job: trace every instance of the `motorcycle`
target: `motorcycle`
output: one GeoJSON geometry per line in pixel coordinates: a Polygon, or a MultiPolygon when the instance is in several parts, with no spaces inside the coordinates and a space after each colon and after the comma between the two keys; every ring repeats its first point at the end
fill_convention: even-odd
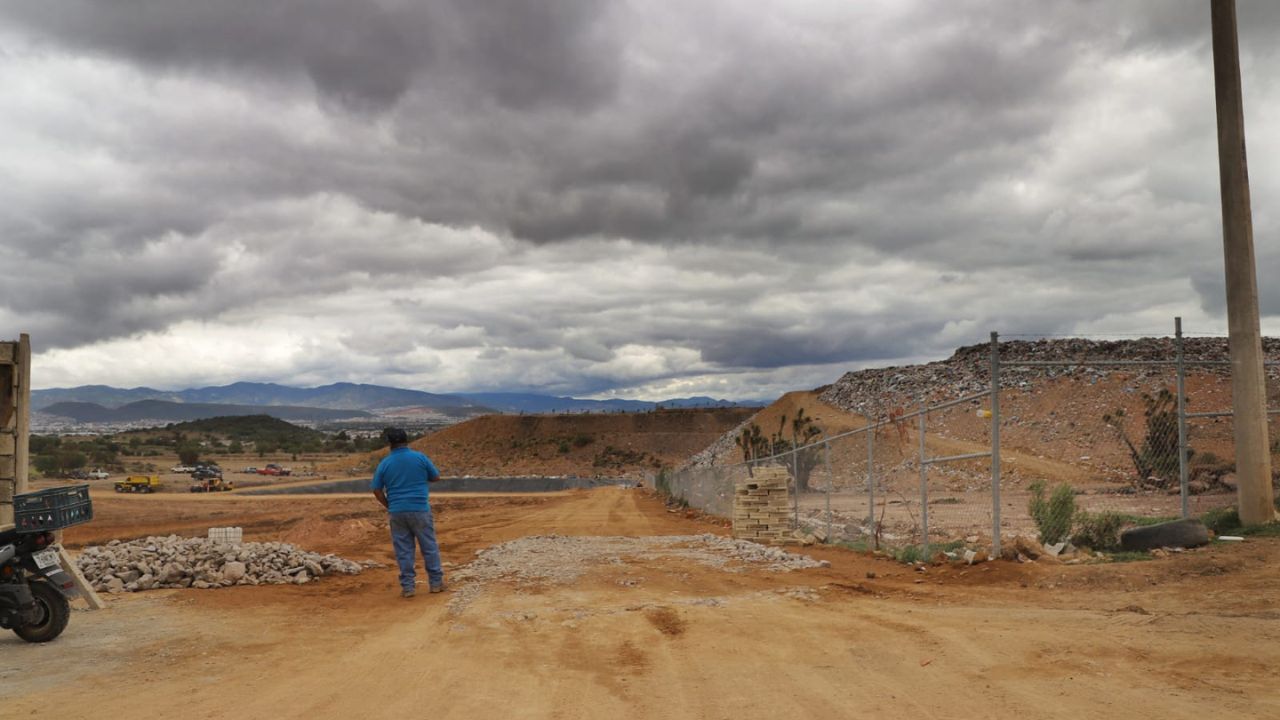
{"type": "Polygon", "coordinates": [[[11,530],[0,533],[0,628],[11,629],[23,640],[33,643],[51,642],[63,632],[70,618],[69,600],[77,595],[74,581],[61,565],[53,532],[21,533],[11,530]]]}

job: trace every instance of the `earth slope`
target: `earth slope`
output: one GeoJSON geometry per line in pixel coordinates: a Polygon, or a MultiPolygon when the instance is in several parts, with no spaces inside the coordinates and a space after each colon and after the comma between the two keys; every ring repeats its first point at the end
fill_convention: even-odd
{"type": "MultiPolygon", "coordinates": [[[[564,475],[584,477],[640,477],[661,467],[676,467],[754,414],[755,408],[709,408],[653,411],[648,413],[542,415],[488,415],[452,426],[413,442],[413,447],[429,455],[447,476],[469,475],[476,476],[564,475]]],[[[381,453],[366,458],[361,465],[367,469],[381,457],[381,453]]]]}

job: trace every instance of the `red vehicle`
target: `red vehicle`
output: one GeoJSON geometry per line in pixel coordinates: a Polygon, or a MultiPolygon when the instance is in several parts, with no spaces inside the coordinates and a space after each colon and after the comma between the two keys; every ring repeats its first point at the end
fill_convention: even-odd
{"type": "Polygon", "coordinates": [[[257,470],[258,474],[272,476],[287,476],[291,475],[291,470],[288,468],[284,468],[277,464],[271,463],[257,470]]]}

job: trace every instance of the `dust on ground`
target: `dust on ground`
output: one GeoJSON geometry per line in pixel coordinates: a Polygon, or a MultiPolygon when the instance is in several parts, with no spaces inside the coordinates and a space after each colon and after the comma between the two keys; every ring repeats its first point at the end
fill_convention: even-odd
{"type": "MultiPolygon", "coordinates": [[[[1280,541],[1253,540],[1145,562],[1100,566],[993,563],[917,571],[884,559],[814,545],[800,552],[831,565],[776,573],[754,563],[737,573],[682,556],[643,552],[585,563],[586,571],[565,583],[527,582],[505,575],[489,582],[460,617],[449,612],[450,593],[400,599],[393,566],[304,585],[148,592],[111,597],[106,612],[76,612],[65,636],[47,647],[2,640],[0,698],[13,718],[45,713],[54,696],[64,717],[340,718],[378,716],[597,718],[770,718],[785,714],[821,717],[1159,718],[1280,717],[1274,670],[1280,663],[1280,580],[1272,570],[1280,560],[1280,541]]],[[[532,536],[638,540],[725,534],[721,527],[669,511],[642,491],[611,488],[540,498],[433,498],[449,581],[464,586],[461,570],[487,549],[532,536]]],[[[279,540],[292,531],[312,539],[312,550],[390,561],[390,546],[369,498],[106,498],[97,506],[99,521],[76,531],[81,540],[110,533],[122,538],[235,524],[246,527],[246,540],[279,540]]]]}

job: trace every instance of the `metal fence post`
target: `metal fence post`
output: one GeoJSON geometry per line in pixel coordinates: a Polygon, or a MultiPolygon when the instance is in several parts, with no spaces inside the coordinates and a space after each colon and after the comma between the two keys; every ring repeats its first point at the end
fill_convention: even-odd
{"type": "Polygon", "coordinates": [[[926,409],[925,400],[921,398],[920,403],[918,427],[919,437],[919,463],[921,506],[921,534],[922,560],[927,563],[929,559],[928,518],[927,464],[925,438],[926,428],[926,409]]]}
{"type": "MultiPolygon", "coordinates": [[[[721,512],[732,516],[732,492],[727,495],[729,502],[727,508],[723,501],[726,500],[726,495],[723,491],[720,471],[717,466],[713,465],[710,467],[711,481],[711,496],[715,498],[715,505],[721,512]]],[[[701,507],[700,510],[707,510],[707,507],[701,507]]],[[[707,504],[709,507],[712,501],[708,500],[707,504]]]]}
{"type": "Polygon", "coordinates": [[[827,475],[826,498],[827,534],[825,543],[830,544],[832,537],[832,518],[831,497],[833,480],[832,469],[830,458],[830,446],[824,435],[824,461],[827,475]]]}
{"type": "Polygon", "coordinates": [[[990,403],[991,421],[991,477],[992,499],[992,544],[993,556],[999,557],[1001,552],[1001,514],[1000,491],[1001,472],[1000,457],[1000,410],[999,406],[1000,372],[998,333],[993,331],[990,335],[991,340],[990,359],[991,393],[990,403]]]}
{"type": "Polygon", "coordinates": [[[1175,317],[1176,376],[1178,431],[1178,452],[1181,507],[1181,517],[1185,519],[1190,516],[1189,501],[1189,483],[1187,433],[1184,342],[1182,331],[1182,317],[1175,317]]]}
{"type": "Polygon", "coordinates": [[[794,493],[793,516],[793,530],[799,530],[799,517],[798,519],[800,488],[798,466],[798,460],[797,449],[793,442],[793,447],[791,451],[792,458],[792,462],[794,493]]]}
{"type": "MultiPolygon", "coordinates": [[[[869,518],[873,541],[873,549],[878,550],[879,530],[877,524],[875,508],[874,447],[874,429],[868,429],[867,434],[867,480],[869,507],[869,518]]],[[[868,419],[868,428],[873,423],[868,419]]]]}

